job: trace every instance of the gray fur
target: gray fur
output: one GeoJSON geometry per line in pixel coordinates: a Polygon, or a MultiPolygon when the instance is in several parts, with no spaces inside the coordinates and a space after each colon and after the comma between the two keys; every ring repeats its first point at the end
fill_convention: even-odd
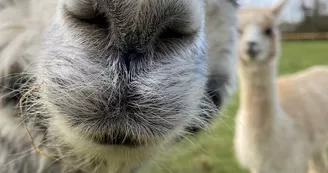
{"type": "Polygon", "coordinates": [[[0,120],[0,148],[0,165],[2,173],[84,172],[107,173],[127,173],[140,166],[158,152],[171,144],[174,140],[185,136],[188,130],[203,128],[210,122],[217,109],[221,107],[234,85],[234,65],[235,61],[234,48],[235,42],[236,8],[235,1],[227,0],[208,0],[209,7],[207,11],[210,21],[205,30],[204,3],[198,0],[67,0],[59,2],[55,0],[15,0],[5,4],[0,16],[6,15],[9,17],[0,17],[0,37],[6,38],[0,41],[0,58],[6,65],[0,65],[0,84],[5,86],[0,87],[2,96],[0,113],[6,118],[0,120]],[[20,105],[23,109],[24,121],[32,132],[33,138],[41,150],[53,157],[49,158],[34,151],[23,127],[20,122],[20,105]],[[206,46],[205,31],[209,35],[209,60],[206,46]],[[16,84],[21,86],[19,90],[14,89],[16,84]],[[17,109],[12,109],[13,105],[17,105],[17,109]],[[21,97],[23,104],[18,104],[21,97]],[[27,20],[32,23],[23,22],[27,20]]]}

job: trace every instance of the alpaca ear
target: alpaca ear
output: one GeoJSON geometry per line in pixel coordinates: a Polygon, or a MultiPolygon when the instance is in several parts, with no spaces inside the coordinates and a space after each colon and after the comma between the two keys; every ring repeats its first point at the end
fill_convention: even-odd
{"type": "Polygon", "coordinates": [[[280,0],[280,2],[272,8],[272,13],[276,16],[280,15],[281,12],[283,8],[288,1],[289,0],[280,0]]]}

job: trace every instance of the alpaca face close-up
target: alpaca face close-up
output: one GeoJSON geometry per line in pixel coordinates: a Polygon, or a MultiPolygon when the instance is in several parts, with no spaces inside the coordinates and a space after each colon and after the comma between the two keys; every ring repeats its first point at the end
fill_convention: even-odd
{"type": "Polygon", "coordinates": [[[85,141],[91,142],[91,145],[112,146],[124,146],[129,148],[158,145],[171,136],[177,136],[190,124],[202,121],[193,115],[201,113],[199,107],[201,106],[204,92],[206,73],[205,64],[206,56],[205,52],[203,4],[198,1],[192,1],[188,3],[184,1],[125,1],[119,3],[103,1],[93,2],[63,1],[58,8],[59,9],[54,21],[46,34],[47,38],[44,44],[46,48],[42,50],[38,69],[41,73],[37,78],[39,82],[44,82],[40,90],[41,100],[48,111],[50,116],[50,126],[56,133],[61,134],[64,141],[78,143],[85,141]],[[68,137],[74,133],[78,134],[76,139],[68,137]],[[82,8],[85,13],[80,14],[82,8]],[[48,98],[56,98],[54,101],[48,98]]]}
{"type": "Polygon", "coordinates": [[[72,146],[73,151],[91,158],[110,159],[114,157],[119,162],[129,159],[142,160],[151,156],[154,149],[164,145],[183,134],[185,129],[192,124],[202,123],[202,119],[196,116],[202,114],[201,106],[206,109],[211,108],[210,102],[206,103],[204,95],[206,79],[206,58],[204,34],[204,11],[201,1],[172,0],[168,1],[73,1],[62,1],[59,7],[54,20],[46,34],[47,39],[44,43],[38,70],[40,74],[36,76],[38,82],[43,83],[40,89],[40,97],[37,101],[46,109],[49,126],[49,134],[54,136],[67,145],[72,146]]]}
{"type": "MultiPolygon", "coordinates": [[[[189,133],[195,132],[209,124],[216,112],[221,107],[233,85],[233,78],[235,31],[237,1],[227,0],[211,0],[207,2],[196,0],[68,0],[57,1],[46,0],[14,1],[9,0],[2,4],[4,9],[0,14],[13,17],[0,17],[0,27],[5,28],[0,34],[5,40],[0,42],[1,49],[4,53],[0,55],[6,65],[0,65],[1,85],[5,85],[8,90],[0,91],[3,96],[0,111],[7,115],[10,121],[20,127],[17,119],[20,114],[26,128],[8,129],[15,128],[8,125],[4,142],[4,150],[9,151],[0,158],[0,166],[6,165],[5,172],[42,172],[51,168],[48,172],[72,172],[120,173],[131,172],[164,148],[179,140],[189,133]],[[214,27],[218,30],[223,31],[217,41],[224,52],[209,58],[213,64],[226,64],[224,68],[208,67],[208,59],[205,26],[206,3],[211,4],[211,13],[220,23],[214,27]],[[35,144],[33,157],[21,157],[12,162],[10,155],[30,149],[35,144]],[[10,145],[16,139],[26,143],[23,145],[10,145]],[[20,133],[19,137],[8,138],[20,133]],[[13,48],[22,50],[12,52],[13,48]],[[228,42],[219,38],[230,39],[228,42]]],[[[6,125],[8,120],[2,122],[6,125]]]]}

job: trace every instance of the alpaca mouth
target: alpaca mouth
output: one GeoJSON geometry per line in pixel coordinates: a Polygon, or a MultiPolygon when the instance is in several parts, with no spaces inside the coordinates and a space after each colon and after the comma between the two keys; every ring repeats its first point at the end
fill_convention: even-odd
{"type": "Polygon", "coordinates": [[[128,135],[120,134],[114,135],[104,134],[104,135],[96,137],[92,137],[92,141],[95,143],[102,145],[106,145],[111,146],[109,145],[116,146],[122,146],[134,148],[136,147],[140,147],[146,144],[145,143],[145,142],[141,140],[139,140],[133,137],[128,135]]]}

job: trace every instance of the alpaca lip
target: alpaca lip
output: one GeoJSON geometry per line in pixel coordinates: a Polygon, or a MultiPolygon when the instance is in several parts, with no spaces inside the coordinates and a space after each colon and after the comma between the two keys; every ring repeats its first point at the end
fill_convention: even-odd
{"type": "Polygon", "coordinates": [[[139,147],[144,145],[144,142],[140,140],[137,140],[137,139],[127,135],[122,134],[112,135],[106,134],[99,137],[92,137],[92,141],[98,144],[103,145],[113,145],[118,146],[135,147],[139,147]]]}
{"type": "Polygon", "coordinates": [[[259,53],[260,52],[253,49],[249,49],[248,48],[247,53],[250,58],[251,59],[255,59],[259,53]]]}

